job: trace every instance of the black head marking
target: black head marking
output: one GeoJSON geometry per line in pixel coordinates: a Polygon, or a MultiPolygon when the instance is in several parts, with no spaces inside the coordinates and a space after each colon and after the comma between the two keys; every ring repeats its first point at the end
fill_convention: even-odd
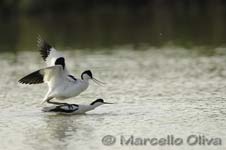
{"type": "Polygon", "coordinates": [[[65,59],[62,57],[61,57],[57,58],[57,60],[55,61],[55,65],[62,65],[63,69],[65,68],[65,59]]]}
{"type": "Polygon", "coordinates": [[[104,103],[104,100],[102,99],[98,99],[94,101],[89,105],[93,105],[98,102],[103,103],[104,103]]]}
{"type": "Polygon", "coordinates": [[[81,79],[83,80],[83,77],[86,73],[89,77],[90,75],[91,80],[93,78],[92,73],[90,70],[88,70],[84,71],[81,75],[81,79]]]}

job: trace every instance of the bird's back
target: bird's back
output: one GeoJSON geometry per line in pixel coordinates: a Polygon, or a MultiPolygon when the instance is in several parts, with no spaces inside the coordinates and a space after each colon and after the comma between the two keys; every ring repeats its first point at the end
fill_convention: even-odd
{"type": "Polygon", "coordinates": [[[75,104],[68,104],[66,105],[61,105],[46,107],[45,107],[41,110],[45,112],[49,112],[64,113],[71,113],[75,112],[79,109],[79,105],[75,104]]]}

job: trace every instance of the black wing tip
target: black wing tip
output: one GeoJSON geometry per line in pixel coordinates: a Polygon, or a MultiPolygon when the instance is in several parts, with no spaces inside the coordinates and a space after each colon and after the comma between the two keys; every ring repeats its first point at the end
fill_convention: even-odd
{"type": "Polygon", "coordinates": [[[39,84],[44,82],[43,77],[42,73],[41,75],[39,69],[38,71],[36,71],[20,79],[18,82],[22,84],[39,84]]]}
{"type": "Polygon", "coordinates": [[[23,78],[19,80],[18,83],[22,84],[26,84],[31,85],[32,83],[25,81],[23,78]]]}
{"type": "Polygon", "coordinates": [[[50,50],[52,47],[49,43],[44,40],[40,35],[38,35],[37,40],[37,46],[40,50],[40,53],[42,57],[44,60],[45,61],[48,56],[50,52],[50,50]]]}
{"type": "Polygon", "coordinates": [[[18,83],[25,84],[30,84],[25,81],[24,80],[25,77],[24,77],[20,79],[19,78],[18,83]]]}
{"type": "Polygon", "coordinates": [[[26,84],[25,81],[24,83],[22,79],[21,79],[17,81],[19,82],[17,83],[26,84]]]}

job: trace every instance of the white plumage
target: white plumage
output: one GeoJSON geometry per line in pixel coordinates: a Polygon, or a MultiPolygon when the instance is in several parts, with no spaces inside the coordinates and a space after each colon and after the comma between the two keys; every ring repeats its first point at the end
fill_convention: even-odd
{"type": "Polygon", "coordinates": [[[40,53],[43,59],[46,63],[47,67],[36,71],[26,76],[19,80],[20,83],[27,84],[32,84],[47,83],[48,87],[48,91],[42,102],[46,102],[54,104],[66,104],[64,103],[55,102],[49,101],[54,98],[55,98],[59,100],[63,100],[72,97],[78,96],[79,94],[87,89],[89,85],[89,79],[91,79],[97,83],[103,83],[93,78],[92,72],[89,70],[84,71],[81,75],[81,79],[76,78],[68,72],[66,65],[64,56],[54,48],[51,46],[45,41],[39,37],[38,40],[38,46],[40,49],[40,53]]]}

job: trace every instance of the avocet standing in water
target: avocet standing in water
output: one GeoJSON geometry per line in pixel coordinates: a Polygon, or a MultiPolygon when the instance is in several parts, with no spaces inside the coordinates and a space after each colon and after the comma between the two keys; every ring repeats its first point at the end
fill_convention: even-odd
{"type": "Polygon", "coordinates": [[[99,106],[100,106],[104,104],[114,104],[112,103],[104,102],[104,100],[102,99],[98,99],[94,101],[91,104],[87,105],[68,104],[64,104],[55,106],[48,107],[44,107],[42,111],[47,112],[52,112],[64,114],[83,114],[89,111],[93,110],[99,106]]]}
{"type": "Polygon", "coordinates": [[[38,40],[37,45],[40,49],[40,53],[43,59],[46,63],[47,67],[36,71],[26,76],[19,80],[20,83],[25,84],[34,84],[47,83],[48,87],[48,91],[42,102],[43,103],[45,102],[53,104],[68,104],[66,103],[62,103],[50,101],[54,98],[61,100],[77,96],[88,88],[90,79],[97,83],[98,84],[103,84],[105,83],[99,81],[93,77],[92,72],[89,70],[84,71],[81,75],[81,79],[76,78],[67,71],[66,65],[64,56],[44,40],[40,37],[38,37],[38,40]]]}

